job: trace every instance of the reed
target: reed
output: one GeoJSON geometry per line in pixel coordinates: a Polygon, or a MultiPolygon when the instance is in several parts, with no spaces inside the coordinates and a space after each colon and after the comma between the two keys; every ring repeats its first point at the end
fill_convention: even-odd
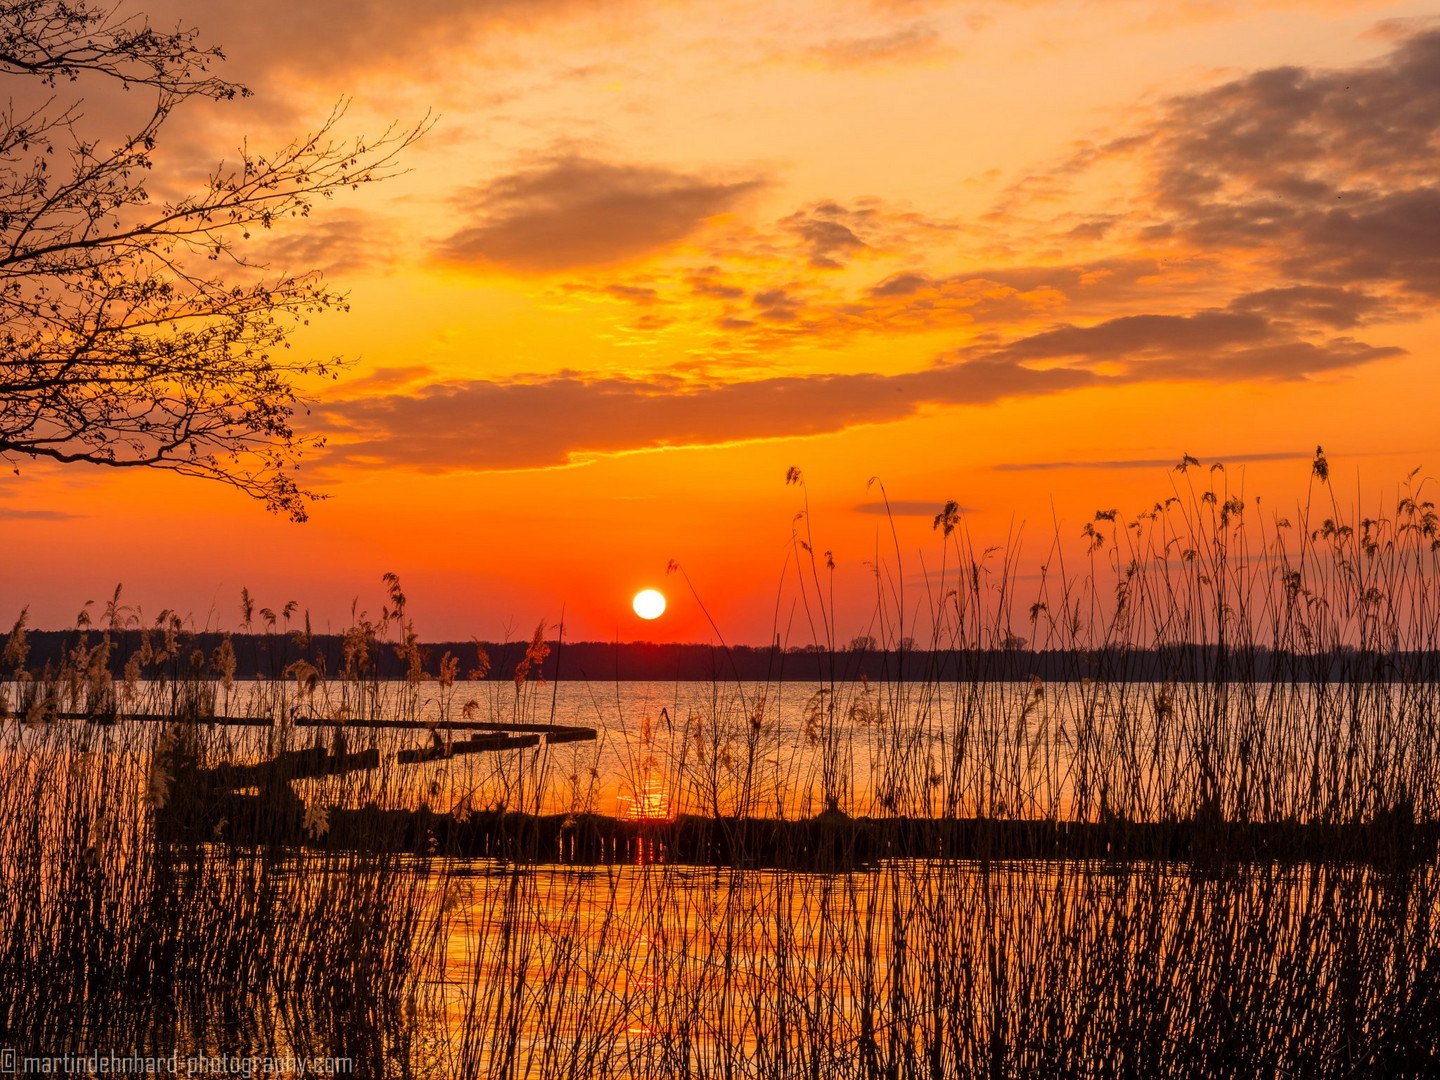
{"type": "MultiPolygon", "coordinates": [[[[394,803],[410,794],[389,757],[378,769],[308,781],[276,772],[245,806],[250,834],[286,836],[298,823],[306,843],[248,846],[228,838],[233,823],[217,817],[196,777],[223,764],[283,756],[307,741],[344,743],[346,730],[299,729],[292,721],[323,690],[307,670],[243,690],[233,683],[233,653],[222,647],[210,658],[193,649],[193,635],[168,611],[142,632],[140,650],[128,657],[112,657],[113,635],[139,618],[120,609],[118,592],[100,632],[82,617],[78,642],[60,670],[27,671],[23,615],[5,649],[8,705],[0,732],[0,1023],[12,1044],[51,1054],[95,1049],[348,1057],[375,1074],[416,1036],[413,1019],[444,930],[432,882],[445,876],[444,862],[404,854],[380,831],[329,844],[327,806],[394,803]],[[272,722],[250,730],[216,725],[217,708],[272,722]],[[306,783],[311,804],[303,808],[294,789],[306,783]]],[[[361,623],[354,632],[350,669],[324,686],[328,706],[340,717],[411,710],[414,689],[385,687],[370,675],[365,651],[381,647],[382,627],[361,623]]]]}
{"type": "MultiPolygon", "coordinates": [[[[7,1037],[29,1045],[195,1045],[353,1055],[362,1075],[955,1077],[984,1076],[1430,1076],[1440,1064],[1440,888],[1436,718],[1440,708],[1440,520],[1422,482],[1410,476],[1382,514],[1344,506],[1318,453],[1305,502],[1281,514],[1231,488],[1228,473],[1182,460],[1171,493],[1137,516],[1102,509],[1071,539],[1056,533],[1032,578],[1018,534],[1001,550],[979,549],[953,503],[935,517],[937,556],[918,596],[899,547],[875,562],[876,606],[867,632],[843,645],[831,602],[833,562],[800,518],[788,585],[812,627],[811,648],[786,651],[772,680],[716,684],[651,716],[623,716],[603,753],[548,746],[400,768],[382,719],[431,723],[426,739],[443,751],[451,718],[544,722],[558,699],[534,678],[550,647],[542,626],[513,676],[477,656],[478,691],[457,694],[458,658],[427,663],[393,578],[379,619],[356,612],[339,672],[310,657],[251,687],[234,684],[233,654],[196,655],[168,612],[129,657],[113,655],[118,628],[135,623],[116,598],[58,671],[26,667],[23,619],[5,650],[6,705],[0,765],[0,1017],[7,1037]],[[633,826],[647,839],[637,863],[540,864],[542,810],[577,829],[599,805],[601,760],[618,760],[633,826]],[[271,768],[246,796],[247,830],[222,816],[233,806],[194,781],[225,762],[300,761],[316,739],[330,759],[374,750],[376,767],[325,775],[271,768]],[[707,819],[727,856],[719,867],[650,860],[676,837],[678,811],[707,819]],[[481,815],[514,832],[503,860],[465,859],[449,844],[481,815]],[[1110,847],[1044,852],[1032,840],[1084,825],[1110,847]],[[883,829],[904,858],[854,847],[858,824],[883,829]],[[753,825],[766,819],[809,822],[759,850],[753,825]],[[408,675],[383,681],[374,659],[393,648],[408,675]],[[215,712],[269,720],[256,730],[215,725],[215,712]],[[916,853],[949,823],[970,839],[916,853]],[[858,659],[881,655],[884,678],[855,678],[858,659]]],[[[288,608],[261,623],[304,641],[288,608]]]]}

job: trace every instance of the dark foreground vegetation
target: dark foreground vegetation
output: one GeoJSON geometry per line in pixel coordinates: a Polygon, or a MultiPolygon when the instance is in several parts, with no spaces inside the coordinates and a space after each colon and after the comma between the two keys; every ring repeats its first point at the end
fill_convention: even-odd
{"type": "Polygon", "coordinates": [[[911,611],[899,563],[880,574],[873,636],[881,649],[923,629],[925,652],[980,658],[1036,650],[1086,658],[1087,671],[1017,680],[976,666],[957,678],[846,679],[810,537],[796,536],[797,589],[834,677],[805,684],[801,707],[787,707],[784,684],[716,681],[706,706],[685,717],[639,717],[623,732],[633,800],[622,814],[601,799],[600,742],[551,740],[553,689],[536,681],[551,646],[539,630],[495,694],[461,694],[465,667],[482,672],[489,657],[450,658],[428,677],[396,582],[378,620],[356,619],[336,663],[313,656],[258,684],[235,683],[234,642],[201,648],[173,618],[137,627],[117,601],[77,636],[63,664],[32,665],[22,625],[4,649],[5,718],[0,746],[0,1027],[6,1044],[36,1051],[182,1049],[351,1057],[357,1076],[1251,1077],[1426,1077],[1440,1070],[1439,680],[1415,659],[1440,648],[1437,517],[1420,489],[1402,489],[1388,518],[1341,512],[1319,459],[1310,503],[1284,521],[1228,495],[1221,472],[1129,523],[1106,510],[1086,527],[1079,568],[1056,547],[1034,594],[1017,595],[1013,553],[975,553],[953,511],[936,518],[944,552],[923,606],[911,611]],[[1204,670],[1131,667],[1140,656],[1204,656],[1204,670]],[[375,658],[389,652],[408,677],[380,679],[375,658]]]}

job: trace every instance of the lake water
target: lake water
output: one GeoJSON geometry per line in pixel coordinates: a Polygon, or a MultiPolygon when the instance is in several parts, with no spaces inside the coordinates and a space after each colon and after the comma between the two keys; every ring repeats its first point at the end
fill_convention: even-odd
{"type": "MultiPolygon", "coordinates": [[[[336,1052],[374,1053],[437,1076],[1101,1075],[1117,1060],[1127,1075],[1351,1075],[1356,1054],[1377,1065],[1361,1075],[1422,1075],[1383,1055],[1433,1047],[1440,955],[1440,885],[1433,862],[1394,871],[1349,862],[1228,864],[1220,870],[1171,862],[897,860],[839,873],[649,865],[533,866],[407,857],[391,884],[423,928],[439,913],[444,932],[417,1011],[338,1000],[363,1033],[392,1020],[399,1028],[372,1044],[324,1016],[313,1030],[251,1026],[244,1038],[323,1039],[336,1052]]],[[[220,692],[219,713],[437,720],[594,726],[597,742],[468,755],[398,766],[392,752],[430,743],[426,730],[348,729],[347,749],[376,743],[382,768],[296,784],[307,805],[382,803],[464,811],[493,805],[663,816],[682,811],[809,816],[833,798],[848,812],[981,811],[1020,817],[1101,805],[1146,816],[1188,813],[1212,779],[1227,804],[1251,797],[1271,815],[1304,817],[1335,799],[1360,816],[1399,790],[1412,794],[1418,819],[1432,818],[1433,688],[1031,683],[890,686],[532,683],[352,687],[298,696],[293,685],[241,684],[220,692]]],[[[7,834],[0,889],[21,900],[37,876],[76,900],[106,897],[78,922],[12,924],[12,941],[39,956],[73,947],[79,928],[104,925],[95,956],[143,939],[134,930],[158,917],[149,889],[182,908],[172,931],[182,941],[187,918],[203,917],[230,954],[281,964],[308,940],[370,942],[372,924],[397,925],[373,905],[375,870],[353,853],[306,849],[274,859],[202,844],[204,890],[154,884],[143,860],[157,779],[149,752],[158,724],[6,726],[0,770],[7,834]],[[45,849],[33,858],[24,821],[40,823],[45,849]],[[291,935],[272,958],[277,928],[291,935]]],[[[248,986],[208,983],[209,937],[193,959],[196,1009],[227,1024],[250,1023],[248,1009],[302,1007],[323,1000],[313,986],[350,954],[319,952],[261,995],[214,1007],[206,995],[248,993],[248,986]]],[[[272,728],[210,728],[201,734],[208,762],[256,760],[284,747],[334,744],[334,730],[283,724],[272,728]]],[[[136,687],[135,711],[161,705],[159,687],[136,687]]]]}
{"type": "MultiPolygon", "coordinates": [[[[1404,775],[1436,754],[1436,732],[1426,719],[1440,711],[1436,687],[1380,683],[1363,685],[1140,683],[848,683],[568,682],[515,684],[510,681],[330,684],[302,694],[293,681],[242,683],[219,689],[215,707],[220,715],[432,722],[554,724],[595,728],[596,741],[462,755],[423,764],[395,764],[395,751],[465,741],[467,732],[349,728],[342,740],[347,749],[380,748],[388,803],[467,813],[493,807],[660,818],[687,813],[805,818],[832,806],[853,815],[942,814],[1014,817],[1093,817],[1102,810],[1141,819],[1188,817],[1204,799],[1223,812],[1262,819],[1313,819],[1338,799],[1383,800],[1388,789],[1409,790],[1404,775]]],[[[276,728],[219,728],[207,735],[209,760],[255,760],[282,748],[337,744],[332,728],[282,725],[276,728]]],[[[296,783],[306,801],[343,805],[375,800],[374,783],[334,778],[296,783]]],[[[125,707],[165,712],[168,689],[141,684],[125,707]]],[[[1384,808],[1361,801],[1359,813],[1384,808]]],[[[1440,808],[1419,805],[1421,817],[1440,808]]]]}

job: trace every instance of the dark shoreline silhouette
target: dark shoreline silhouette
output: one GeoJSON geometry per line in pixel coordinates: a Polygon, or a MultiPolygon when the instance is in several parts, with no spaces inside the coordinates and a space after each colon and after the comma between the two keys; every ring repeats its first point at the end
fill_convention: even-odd
{"type": "Polygon", "coordinates": [[[329,808],[324,842],[306,836],[303,809],[264,805],[259,795],[223,794],[206,801],[203,813],[165,821],[174,838],[219,838],[239,847],[310,845],[330,850],[383,850],[500,859],[521,863],[612,864],[662,861],[695,866],[785,868],[819,873],[879,866],[886,859],[1156,862],[1204,867],[1240,864],[1367,864],[1396,870],[1433,862],[1440,847],[1440,825],[1414,822],[1404,807],[1365,821],[1322,823],[1194,820],[1148,822],[1024,820],[992,818],[885,818],[822,814],[808,819],[718,818],[690,813],[665,821],[628,820],[610,815],[481,811],[462,820],[426,809],[329,808]]]}
{"type": "MultiPolygon", "coordinates": [[[[937,681],[1075,680],[1086,677],[1133,681],[1218,681],[1249,679],[1302,683],[1362,680],[1369,682],[1440,681],[1440,650],[1377,652],[1346,647],[1306,654],[1277,651],[1261,645],[1171,645],[1158,649],[1117,648],[1094,650],[838,648],[834,650],[677,643],[550,642],[547,659],[530,669],[528,678],[550,681],[793,681],[914,680],[937,681]]],[[[181,636],[178,658],[168,662],[174,675],[187,672],[194,652],[202,653],[206,674],[213,674],[209,659],[228,636],[235,654],[234,678],[284,678],[289,665],[304,659],[334,676],[344,670],[344,635],[315,634],[304,644],[294,635],[203,632],[181,636]]],[[[103,632],[93,630],[29,631],[26,668],[34,672],[58,667],[82,639],[93,649],[103,632]]],[[[461,679],[476,665],[476,642],[445,641],[422,644],[424,672],[437,676],[446,653],[458,659],[461,679]]],[[[488,680],[511,680],[530,642],[480,642],[489,659],[488,680]]],[[[129,657],[141,650],[141,631],[111,631],[110,671],[119,677],[129,657]]],[[[383,679],[403,679],[408,664],[388,642],[374,646],[375,675],[383,679]]]]}

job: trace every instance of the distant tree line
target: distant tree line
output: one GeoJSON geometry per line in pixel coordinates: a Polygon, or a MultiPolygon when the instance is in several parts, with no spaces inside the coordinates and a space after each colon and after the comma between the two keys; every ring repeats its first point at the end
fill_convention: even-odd
{"type": "MultiPolygon", "coordinates": [[[[838,650],[768,646],[548,641],[549,655],[528,671],[528,679],[610,681],[849,681],[857,679],[955,681],[1121,679],[1136,681],[1280,680],[1293,682],[1440,679],[1440,652],[1374,652],[1346,647],[1326,653],[1292,654],[1257,646],[1222,648],[1212,645],[1168,646],[1162,649],[1028,650],[1018,640],[1009,648],[982,650],[882,649],[866,638],[838,650]]],[[[302,660],[333,676],[346,670],[346,636],[337,634],[264,634],[182,633],[169,664],[176,670],[197,667],[220,674],[212,659],[222,651],[233,655],[234,678],[285,678],[291,665],[302,660]]],[[[462,679],[472,671],[489,680],[512,680],[531,643],[525,640],[506,642],[445,641],[419,644],[420,670],[430,676],[439,676],[448,656],[462,679]]],[[[35,673],[58,665],[84,641],[93,650],[103,632],[91,630],[27,631],[24,668],[35,673]]],[[[372,642],[366,673],[384,679],[404,679],[412,661],[390,642],[372,642]]],[[[145,647],[140,630],[111,630],[107,666],[120,678],[128,661],[145,647]]]]}

